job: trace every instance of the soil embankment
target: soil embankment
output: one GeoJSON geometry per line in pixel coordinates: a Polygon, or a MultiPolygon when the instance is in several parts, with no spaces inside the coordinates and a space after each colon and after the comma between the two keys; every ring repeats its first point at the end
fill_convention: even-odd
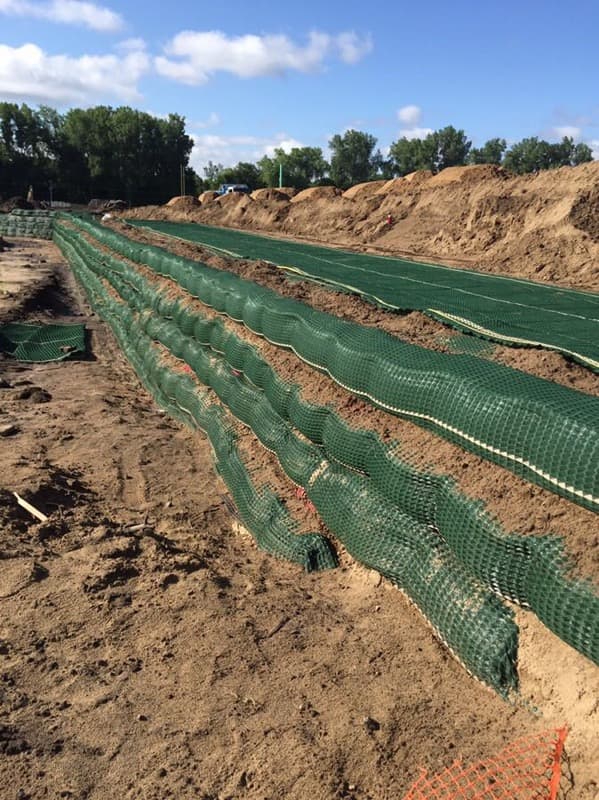
{"type": "Polygon", "coordinates": [[[341,193],[328,187],[302,192],[293,197],[256,192],[251,196],[229,195],[222,198],[204,197],[199,207],[143,207],[126,213],[132,217],[192,221],[275,233],[353,248],[363,248],[425,260],[435,261],[597,291],[599,283],[599,161],[577,167],[543,171],[535,175],[516,176],[492,166],[450,168],[434,176],[424,172],[382,183],[364,184],[341,193]]]}

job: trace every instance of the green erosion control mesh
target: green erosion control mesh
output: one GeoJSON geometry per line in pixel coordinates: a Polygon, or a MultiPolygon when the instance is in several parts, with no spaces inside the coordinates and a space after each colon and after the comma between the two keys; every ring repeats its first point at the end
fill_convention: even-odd
{"type": "Polygon", "coordinates": [[[10,237],[29,237],[51,239],[53,230],[53,221],[57,212],[43,210],[35,211],[31,211],[15,209],[8,214],[0,214],[0,234],[10,237]]]}
{"type": "Polygon", "coordinates": [[[112,298],[95,274],[89,269],[65,231],[56,231],[56,240],[71,264],[77,278],[85,288],[93,308],[110,324],[122,348],[144,384],[162,407],[183,423],[202,430],[207,434],[213,449],[217,468],[231,492],[242,521],[252,533],[260,547],[279,556],[300,564],[307,570],[317,570],[335,567],[337,560],[329,541],[320,534],[298,534],[296,522],[268,487],[255,488],[239,455],[235,434],[221,408],[212,402],[206,392],[199,392],[189,375],[173,372],[161,364],[159,356],[151,341],[135,323],[130,309],[112,298]]]}
{"type": "MultiPolygon", "coordinates": [[[[323,519],[360,561],[379,570],[402,588],[425,615],[441,639],[475,676],[505,694],[516,687],[517,628],[512,614],[493,593],[476,580],[455,557],[438,532],[406,514],[375,489],[368,478],[328,460],[323,449],[298,436],[256,385],[234,374],[226,360],[192,336],[185,335],[175,323],[148,310],[138,313],[146,301],[136,290],[134,271],[124,272],[118,260],[96,251],[73,231],[59,226],[55,236],[100,313],[112,324],[124,349],[159,401],[172,409],[179,419],[194,419],[198,396],[188,376],[164,369],[157,361],[151,339],[162,342],[175,356],[188,362],[200,380],[211,387],[237,417],[251,426],[269,449],[276,453],[284,469],[296,483],[304,487],[323,519]],[[108,293],[98,276],[109,276],[113,287],[126,302],[115,301],[108,293]]],[[[234,498],[236,476],[230,476],[234,498]]]]}
{"type": "Polygon", "coordinates": [[[20,361],[41,363],[66,359],[74,354],[85,352],[85,326],[81,324],[33,324],[11,323],[0,326],[0,350],[20,361]]]}
{"type": "Polygon", "coordinates": [[[265,260],[303,277],[311,278],[339,289],[356,293],[385,308],[419,310],[457,328],[507,344],[538,346],[556,350],[599,372],[599,295],[547,286],[528,281],[385,257],[361,254],[303,244],[225,229],[193,224],[129,220],[133,224],[142,226],[237,256],[265,260]]]}
{"type": "Polygon", "coordinates": [[[284,382],[255,349],[224,327],[221,319],[207,319],[185,302],[185,292],[166,296],[129,264],[113,256],[98,252],[84,239],[74,241],[78,251],[95,272],[108,280],[130,307],[141,314],[139,321],[147,335],[158,341],[193,368],[203,382],[210,385],[236,416],[251,427],[266,447],[276,453],[288,476],[304,487],[326,521],[357,559],[388,574],[379,556],[373,561],[363,537],[370,536],[370,521],[390,518],[389,503],[416,523],[434,528],[463,567],[497,594],[535,611],[541,620],[559,636],[594,661],[599,663],[599,597],[588,583],[568,579],[564,550],[557,538],[506,535],[479,504],[463,496],[448,477],[421,472],[398,458],[395,444],[384,444],[373,431],[353,430],[329,408],[301,400],[299,386],[284,382]],[[324,458],[351,470],[343,476],[349,501],[359,503],[359,510],[341,521],[330,508],[331,495],[319,496],[310,479],[315,471],[324,476],[324,458]],[[296,429],[317,448],[300,441],[292,429],[296,429]]]}
{"type": "Polygon", "coordinates": [[[92,222],[74,218],[74,222],[100,242],[132,260],[148,264],[155,272],[169,277],[202,302],[244,324],[273,343],[292,349],[300,358],[330,375],[336,382],[387,411],[402,416],[546,488],[597,512],[599,508],[599,399],[510,368],[467,355],[448,355],[407,343],[380,330],[342,320],[229,273],[169,253],[157,247],[140,244],[92,222]]]}
{"type": "MultiPolygon", "coordinates": [[[[516,643],[501,606],[490,606],[475,579],[483,580],[491,589],[533,608],[541,618],[561,636],[594,660],[599,660],[599,599],[586,584],[569,580],[562,565],[563,553],[556,540],[506,536],[482,511],[479,504],[463,499],[447,479],[420,473],[399,461],[375,435],[349,429],[328,409],[301,402],[296,387],[283,383],[253,349],[223,328],[222,322],[210,321],[173,299],[157,293],[136,270],[116,257],[99,252],[70,229],[60,227],[58,239],[65,249],[107,279],[133,310],[140,313],[131,324],[135,342],[150,342],[149,336],[167,346],[172,353],[189,364],[204,383],[209,384],[238,417],[251,426],[296,483],[301,484],[327,524],[358,560],[381,571],[404,589],[424,613],[440,636],[472,673],[504,693],[517,683],[513,665],[516,643]],[[311,446],[294,433],[294,426],[312,442],[311,446]],[[494,626],[496,636],[490,636],[488,621],[494,626]]],[[[185,407],[185,392],[177,392],[171,379],[168,390],[178,399],[178,410],[185,407]]]]}

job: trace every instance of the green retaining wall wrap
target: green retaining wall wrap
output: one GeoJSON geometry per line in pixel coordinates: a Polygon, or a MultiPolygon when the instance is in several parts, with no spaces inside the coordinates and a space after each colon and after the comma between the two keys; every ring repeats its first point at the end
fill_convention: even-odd
{"type": "Polygon", "coordinates": [[[336,567],[337,560],[329,541],[320,534],[298,534],[296,523],[268,486],[255,489],[237,450],[235,433],[228,424],[222,409],[210,401],[206,394],[198,391],[195,383],[189,376],[172,372],[163,366],[151,341],[136,323],[130,309],[110,297],[97,277],[89,270],[68,239],[58,231],[56,235],[57,242],[73,268],[75,275],[85,288],[93,308],[110,324],[122,348],[142,381],[160,405],[181,422],[203,430],[208,436],[214,452],[217,469],[230,490],[242,521],[252,533],[262,549],[302,565],[307,571],[336,567]]]}
{"type": "Polygon", "coordinates": [[[29,237],[51,239],[53,232],[53,222],[57,212],[43,210],[35,211],[31,211],[15,209],[8,214],[0,214],[0,234],[9,237],[29,237]]]}
{"type": "Polygon", "coordinates": [[[458,329],[510,345],[540,347],[556,350],[599,372],[599,294],[545,285],[527,280],[404,260],[399,258],[344,251],[336,248],[316,246],[253,233],[192,223],[129,220],[132,224],[152,229],[183,240],[195,242],[229,255],[268,261],[296,276],[329,285],[338,290],[358,294],[379,306],[394,310],[418,310],[458,329]]]}
{"type": "MultiPolygon", "coordinates": [[[[517,630],[512,613],[458,561],[438,531],[410,516],[374,487],[370,478],[326,458],[324,448],[307,441],[293,431],[291,426],[274,408],[267,395],[253,383],[233,373],[230,364],[213,349],[184,334],[175,322],[159,316],[149,309],[138,313],[146,302],[135,286],[136,280],[132,270],[118,269],[118,260],[96,251],[73,231],[60,227],[56,233],[56,239],[76,268],[79,277],[87,287],[94,282],[99,294],[101,285],[91,269],[109,278],[113,286],[126,301],[120,318],[129,320],[126,353],[134,345],[138,357],[143,358],[153,386],[157,384],[177,409],[190,408],[193,391],[189,378],[172,373],[166,378],[148,353],[152,351],[150,338],[161,342],[177,357],[188,362],[200,380],[211,387],[236,416],[252,428],[268,449],[274,452],[288,475],[298,484],[303,486],[325,522],[359,561],[380,571],[404,590],[429,621],[439,636],[473,675],[505,694],[517,686],[516,662],[517,630]]],[[[208,321],[197,319],[193,323],[209,327],[208,321]]],[[[167,298],[157,298],[158,305],[167,298]]]]}
{"type": "Polygon", "coordinates": [[[109,229],[82,219],[74,219],[75,223],[103,244],[135,262],[144,263],[159,274],[172,278],[190,294],[276,344],[291,348],[300,358],[330,375],[336,382],[387,411],[409,419],[455,443],[577,503],[595,511],[599,510],[599,399],[510,368],[466,355],[448,355],[409,344],[384,332],[339,319],[234,275],[128,239],[109,229]]]}
{"type": "MultiPolygon", "coordinates": [[[[269,449],[275,451],[284,469],[296,483],[304,486],[315,505],[318,499],[309,480],[325,458],[352,470],[347,485],[358,486],[359,473],[368,480],[366,493],[375,507],[368,506],[367,517],[380,515],[381,504],[391,504],[419,524],[435,528],[452,553],[471,574],[501,596],[532,609],[551,630],[588,657],[599,663],[599,598],[589,584],[569,578],[563,547],[556,537],[531,537],[505,534],[485,512],[481,504],[462,496],[449,478],[421,472],[397,458],[395,444],[385,445],[374,432],[350,429],[330,408],[301,401],[299,387],[282,381],[257,351],[226,328],[220,319],[207,319],[183,302],[161,293],[135,269],[120,259],[99,252],[85,240],[75,238],[75,245],[94,270],[107,279],[128,304],[141,314],[140,322],[148,336],[162,343],[193,368],[203,382],[211,385],[236,416],[250,426],[269,449]],[[295,436],[289,425],[318,446],[312,449],[295,436]],[[241,373],[241,377],[231,377],[231,370],[241,373]]],[[[356,558],[371,566],[381,567],[368,560],[367,548],[362,542],[369,520],[350,520],[349,531],[328,513],[328,502],[321,497],[319,512],[356,558]]]]}

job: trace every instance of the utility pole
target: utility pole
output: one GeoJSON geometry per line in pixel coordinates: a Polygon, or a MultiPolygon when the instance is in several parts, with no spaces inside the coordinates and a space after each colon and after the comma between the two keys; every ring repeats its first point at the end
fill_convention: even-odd
{"type": "Polygon", "coordinates": [[[283,184],[283,166],[281,161],[279,164],[279,188],[282,188],[283,184]]]}
{"type": "Polygon", "coordinates": [[[184,196],[186,192],[185,166],[182,163],[180,166],[180,196],[184,196]]]}
{"type": "Polygon", "coordinates": [[[49,182],[49,203],[50,209],[52,208],[53,200],[53,183],[51,179],[49,182]]]}

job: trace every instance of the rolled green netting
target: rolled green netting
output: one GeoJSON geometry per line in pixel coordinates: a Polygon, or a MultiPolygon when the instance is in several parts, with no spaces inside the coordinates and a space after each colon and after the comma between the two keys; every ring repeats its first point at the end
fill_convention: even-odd
{"type": "Polygon", "coordinates": [[[53,234],[53,223],[56,213],[46,210],[29,210],[15,209],[8,214],[0,214],[0,234],[10,237],[27,237],[51,239],[53,234]]]}
{"type": "MultiPolygon", "coordinates": [[[[367,474],[374,488],[417,521],[435,526],[452,551],[472,573],[501,595],[533,608],[548,626],[566,641],[594,660],[599,660],[599,598],[587,583],[568,579],[562,549],[554,539],[506,535],[484,512],[481,505],[461,496],[447,478],[420,473],[401,461],[371,431],[352,431],[329,409],[304,403],[299,400],[297,388],[283,383],[251,347],[226,330],[219,320],[206,320],[177,300],[158,294],[139,272],[120,260],[104,255],[100,260],[89,243],[78,239],[79,245],[102,273],[110,278],[117,290],[139,311],[151,307],[173,320],[174,325],[146,315],[145,323],[151,336],[165,342],[174,353],[198,370],[199,350],[187,341],[182,330],[194,332],[200,342],[225,355],[230,366],[238,369],[265,393],[273,409],[315,443],[322,445],[325,456],[367,474]]],[[[255,419],[247,417],[259,407],[258,401],[250,399],[245,409],[234,408],[235,413],[254,428],[265,444],[276,451],[285,469],[296,482],[304,484],[306,455],[301,443],[287,437],[283,446],[269,439],[270,431],[264,431],[264,415],[255,419]]],[[[204,363],[200,375],[204,382],[211,382],[213,369],[204,363]]],[[[243,395],[236,383],[234,402],[238,404],[243,395]]],[[[318,458],[312,457],[307,471],[312,470],[318,458]]]]}
{"type": "Polygon", "coordinates": [[[75,223],[99,241],[134,261],[146,263],[160,274],[168,276],[204,303],[246,324],[250,329],[277,344],[293,349],[306,362],[328,373],[338,383],[382,408],[431,429],[446,438],[592,510],[599,510],[599,399],[494,363],[488,363],[468,355],[452,356],[411,345],[381,331],[341,320],[233,275],[170,254],[162,250],[130,241],[113,231],[82,219],[75,223]]]}
{"type": "MultiPolygon", "coordinates": [[[[322,449],[299,438],[271,406],[265,394],[252,384],[240,381],[224,360],[182,333],[175,323],[145,312],[130,326],[136,349],[152,350],[147,334],[164,344],[176,356],[187,359],[201,380],[211,385],[236,416],[250,426],[268,448],[276,452],[283,467],[295,481],[306,488],[307,494],[352,554],[362,562],[379,570],[400,586],[419,607],[442,639],[472,673],[504,694],[517,685],[515,662],[517,646],[517,632],[512,613],[492,594],[478,583],[456,561],[438,533],[412,519],[370,488],[368,479],[324,459],[322,449]]],[[[161,388],[180,409],[185,404],[185,387],[177,389],[190,379],[171,374],[168,380],[157,378],[161,388]]],[[[131,283],[118,279],[114,285],[131,294],[131,283]]]]}
{"type": "Polygon", "coordinates": [[[149,220],[129,220],[130,224],[150,229],[186,242],[194,242],[226,255],[268,261],[293,278],[314,281],[338,291],[355,294],[380,307],[395,310],[418,310],[455,328],[468,331],[470,343],[480,337],[516,346],[541,347],[558,351],[595,371],[599,371],[597,294],[501,275],[477,272],[476,268],[462,269],[361,252],[353,252],[223,227],[213,227],[195,223],[149,220]]]}
{"type": "Polygon", "coordinates": [[[180,421],[206,431],[214,451],[217,469],[230,490],[242,520],[262,549],[300,564],[308,571],[336,567],[336,557],[328,540],[320,534],[298,534],[297,524],[278,500],[274,492],[266,487],[255,489],[237,450],[234,431],[227,424],[224,413],[197,389],[189,376],[174,374],[161,365],[151,342],[135,324],[130,310],[110,297],[100,282],[66,238],[58,231],[57,240],[71,264],[76,275],[86,290],[93,307],[111,325],[123,350],[132,363],[141,380],[161,405],[180,421]]]}

